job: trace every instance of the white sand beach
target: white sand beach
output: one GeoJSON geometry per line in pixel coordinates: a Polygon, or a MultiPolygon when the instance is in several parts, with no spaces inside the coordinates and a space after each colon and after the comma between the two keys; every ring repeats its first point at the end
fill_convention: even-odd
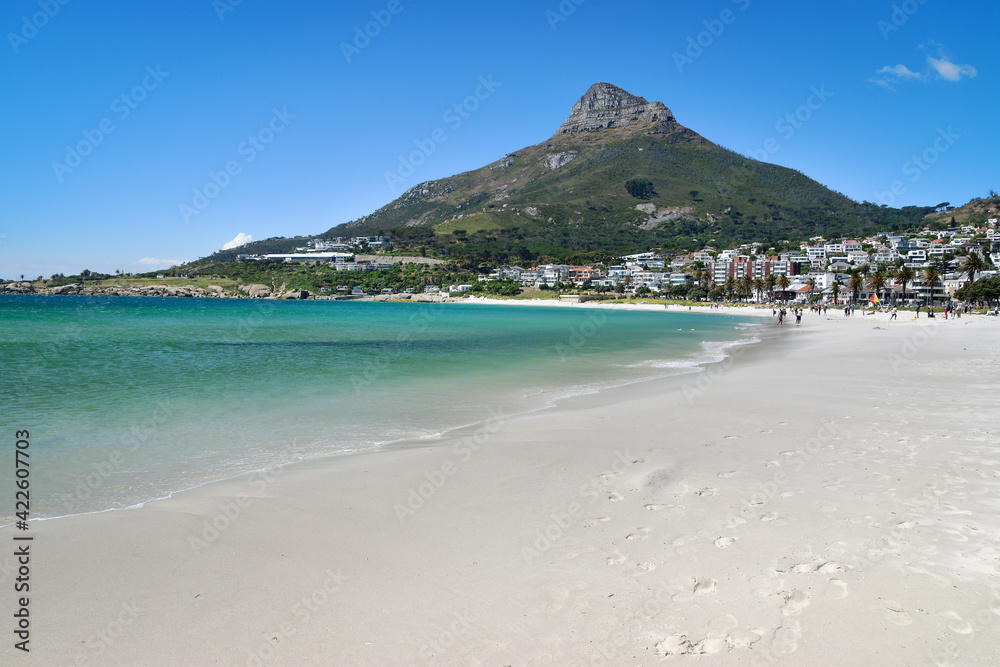
{"type": "MultiPolygon", "coordinates": [[[[483,423],[432,442],[301,464],[202,487],[137,509],[33,522],[31,654],[14,651],[9,630],[0,652],[3,665],[622,665],[1000,665],[1000,368],[1000,322],[986,317],[889,322],[887,315],[845,317],[832,309],[826,317],[810,313],[705,370],[567,399],[551,409],[513,419],[483,406],[483,423]]],[[[10,594],[12,557],[0,557],[6,594],[10,594]]]]}

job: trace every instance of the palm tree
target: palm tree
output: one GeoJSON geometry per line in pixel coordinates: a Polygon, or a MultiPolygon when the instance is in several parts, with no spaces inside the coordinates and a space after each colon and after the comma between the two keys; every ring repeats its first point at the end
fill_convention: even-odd
{"type": "Polygon", "coordinates": [[[884,296],[883,292],[888,280],[886,274],[880,270],[869,276],[867,281],[869,289],[876,294],[876,297],[880,299],[884,296]]]}
{"type": "Polygon", "coordinates": [[[768,293],[769,299],[773,301],[773,295],[775,287],[777,283],[777,276],[774,274],[768,274],[764,280],[765,288],[768,293]]]}
{"type": "Polygon", "coordinates": [[[693,272],[693,277],[696,284],[700,285],[702,277],[702,269],[696,267],[693,272]]]}
{"type": "Polygon", "coordinates": [[[790,282],[786,275],[778,275],[775,280],[775,286],[777,290],[782,291],[786,290],[789,286],[790,282]]]}
{"type": "Polygon", "coordinates": [[[739,280],[741,293],[746,300],[749,300],[752,295],[753,283],[753,278],[748,272],[739,280]]]}
{"type": "Polygon", "coordinates": [[[811,305],[813,297],[813,293],[817,286],[817,282],[815,278],[811,277],[807,282],[807,284],[810,290],[809,295],[809,299],[811,305]]]}
{"type": "Polygon", "coordinates": [[[762,298],[765,287],[764,281],[759,278],[753,279],[753,288],[756,294],[758,303],[764,299],[762,298]]]}
{"type": "Polygon", "coordinates": [[[725,280],[723,289],[727,299],[731,301],[734,293],[736,289],[736,282],[733,277],[729,276],[725,280]]]}
{"type": "Polygon", "coordinates": [[[852,273],[848,282],[848,286],[852,294],[852,303],[857,303],[859,299],[859,295],[865,284],[865,278],[858,270],[852,273]]]}
{"type": "Polygon", "coordinates": [[[839,298],[841,284],[835,280],[831,287],[833,293],[834,301],[835,306],[839,298]]]}
{"type": "Polygon", "coordinates": [[[922,277],[924,284],[929,286],[929,298],[930,304],[933,304],[934,289],[936,284],[940,281],[940,273],[933,267],[928,267],[923,272],[922,277]]]}
{"type": "Polygon", "coordinates": [[[979,253],[972,251],[962,262],[960,266],[960,271],[967,274],[969,283],[974,282],[976,273],[979,273],[987,269],[986,262],[979,253]]]}
{"type": "Polygon", "coordinates": [[[912,282],[915,277],[915,273],[912,268],[904,265],[900,267],[895,271],[894,278],[895,284],[902,286],[902,300],[905,304],[906,288],[907,284],[912,282]]]}

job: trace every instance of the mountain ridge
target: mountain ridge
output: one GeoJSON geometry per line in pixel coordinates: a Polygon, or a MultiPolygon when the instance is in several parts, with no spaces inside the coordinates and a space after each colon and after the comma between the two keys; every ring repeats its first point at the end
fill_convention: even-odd
{"type": "Polygon", "coordinates": [[[511,152],[483,167],[414,185],[391,202],[364,217],[332,227],[319,237],[389,235],[398,246],[446,257],[463,258],[471,263],[572,257],[584,260],[589,254],[654,247],[688,249],[709,243],[724,244],[754,240],[854,235],[911,225],[933,208],[887,209],[871,203],[858,203],[792,169],[755,160],[721,147],[679,122],[666,104],[646,100],[612,84],[598,81],[574,103],[567,118],[547,140],[511,152]],[[630,180],[648,184],[641,199],[633,196],[625,186],[630,180]]]}

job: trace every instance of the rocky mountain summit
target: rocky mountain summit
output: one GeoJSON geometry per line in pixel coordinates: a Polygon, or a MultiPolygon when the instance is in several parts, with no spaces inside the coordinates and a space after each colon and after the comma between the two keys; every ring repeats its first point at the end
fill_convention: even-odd
{"type": "Polygon", "coordinates": [[[572,107],[571,114],[557,131],[556,136],[596,132],[620,128],[630,128],[646,134],[669,134],[677,132],[686,132],[692,134],[692,138],[698,135],[679,124],[671,111],[661,102],[649,102],[609,83],[595,83],[588,90],[572,107]]]}

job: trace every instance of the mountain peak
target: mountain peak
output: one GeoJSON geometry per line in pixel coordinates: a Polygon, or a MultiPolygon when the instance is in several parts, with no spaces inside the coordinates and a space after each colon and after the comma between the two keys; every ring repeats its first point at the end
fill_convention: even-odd
{"type": "Polygon", "coordinates": [[[651,134],[669,133],[685,129],[676,122],[671,111],[660,102],[650,102],[611,84],[600,82],[592,85],[584,95],[572,107],[571,114],[561,126],[556,135],[573,134],[584,132],[599,132],[614,128],[635,128],[651,134]]]}
{"type": "Polygon", "coordinates": [[[580,100],[575,104],[572,110],[574,114],[584,111],[595,111],[608,110],[649,104],[647,100],[636,96],[614,85],[602,82],[598,82],[592,85],[580,100]]]}

